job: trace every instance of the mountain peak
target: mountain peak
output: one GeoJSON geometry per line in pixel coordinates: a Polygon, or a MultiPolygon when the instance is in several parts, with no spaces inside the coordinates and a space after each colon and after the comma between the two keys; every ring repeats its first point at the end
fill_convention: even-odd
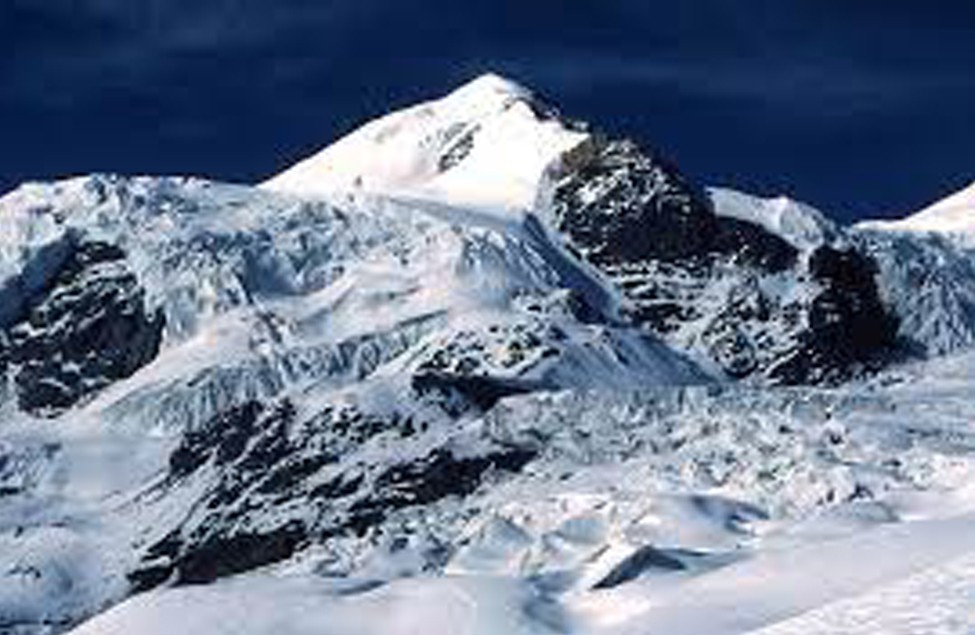
{"type": "Polygon", "coordinates": [[[452,100],[481,100],[499,97],[520,99],[531,98],[532,94],[531,90],[515,81],[492,72],[487,72],[471,80],[452,91],[445,99],[452,100]]]}
{"type": "Polygon", "coordinates": [[[504,211],[531,209],[538,196],[539,186],[546,169],[589,136],[570,129],[552,114],[554,110],[536,101],[529,89],[491,72],[478,77],[442,97],[388,114],[368,123],[310,157],[261,184],[266,189],[305,196],[333,197],[354,192],[431,200],[446,204],[504,211]]]}

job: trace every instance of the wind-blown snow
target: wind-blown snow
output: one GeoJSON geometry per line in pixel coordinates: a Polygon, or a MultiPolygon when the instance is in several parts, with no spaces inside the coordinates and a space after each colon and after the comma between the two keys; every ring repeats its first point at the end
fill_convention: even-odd
{"type": "Polygon", "coordinates": [[[334,197],[343,193],[358,192],[431,199],[458,206],[515,211],[533,209],[541,178],[554,161],[587,138],[587,134],[569,130],[557,117],[544,111],[527,89],[490,73],[472,81],[442,98],[398,111],[367,124],[318,153],[262,183],[264,189],[300,195],[334,197]]]}

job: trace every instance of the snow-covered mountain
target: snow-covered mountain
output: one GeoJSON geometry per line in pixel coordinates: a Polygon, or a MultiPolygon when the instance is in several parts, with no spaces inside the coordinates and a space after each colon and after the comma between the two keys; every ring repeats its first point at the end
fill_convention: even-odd
{"type": "Polygon", "coordinates": [[[784,215],[767,206],[749,216],[745,195],[717,194],[718,207],[669,162],[627,140],[614,140],[563,118],[526,89],[492,74],[473,81],[441,99],[397,112],[370,123],[263,184],[267,189],[305,196],[367,196],[461,207],[503,222],[529,223],[537,221],[621,294],[623,315],[690,356],[712,375],[780,383],[836,382],[879,364],[896,353],[894,318],[885,314],[873,282],[872,264],[850,248],[810,209],[784,215]],[[792,245],[805,231],[815,233],[817,227],[822,234],[798,245],[792,245]]]}
{"type": "Polygon", "coordinates": [[[969,244],[975,244],[975,181],[971,185],[903,219],[890,221],[864,221],[859,224],[860,228],[897,232],[932,233],[951,235],[969,244]]]}
{"type": "Polygon", "coordinates": [[[893,307],[900,319],[899,333],[901,337],[927,354],[942,354],[969,347],[975,342],[975,184],[904,219],[892,221],[862,221],[855,226],[855,232],[863,242],[863,248],[872,254],[880,268],[879,281],[888,304],[893,307]]]}
{"type": "Polygon", "coordinates": [[[770,626],[858,591],[975,553],[972,437],[975,324],[975,258],[962,242],[937,236],[839,226],[807,204],[697,186],[658,153],[567,120],[521,85],[487,74],[443,97],[375,120],[257,187],[182,178],[91,176],[21,187],[0,198],[0,633],[62,633],[95,615],[77,633],[287,632],[678,633],[739,633],[770,626]],[[888,564],[863,573],[844,565],[851,553],[868,553],[888,564]]]}
{"type": "Polygon", "coordinates": [[[492,73],[475,79],[442,98],[387,115],[365,125],[327,148],[261,184],[266,189],[302,195],[321,196],[360,192],[427,199],[467,208],[485,208],[497,211],[525,212],[534,208],[544,172],[587,138],[584,131],[561,120],[555,110],[537,99],[528,89],[492,73]]]}

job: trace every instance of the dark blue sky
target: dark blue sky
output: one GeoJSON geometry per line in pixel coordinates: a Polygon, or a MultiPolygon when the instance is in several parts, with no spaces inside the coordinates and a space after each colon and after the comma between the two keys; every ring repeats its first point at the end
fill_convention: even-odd
{"type": "Polygon", "coordinates": [[[694,180],[765,193],[786,193],[809,201],[843,220],[865,215],[899,215],[975,180],[975,3],[970,0],[913,2],[696,0],[455,1],[373,0],[0,0],[0,191],[25,180],[99,171],[196,174],[236,181],[254,181],[271,174],[375,115],[440,93],[488,69],[508,75],[538,90],[568,114],[635,138],[673,158],[694,180]]]}

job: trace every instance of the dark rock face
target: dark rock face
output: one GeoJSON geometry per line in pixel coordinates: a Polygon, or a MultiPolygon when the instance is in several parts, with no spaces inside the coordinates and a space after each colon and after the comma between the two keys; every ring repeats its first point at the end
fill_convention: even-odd
{"type": "Polygon", "coordinates": [[[731,218],[718,218],[718,227],[711,246],[713,253],[733,258],[744,265],[752,267],[760,271],[771,273],[781,272],[796,266],[798,254],[796,249],[781,238],[754,224],[731,218]]]}
{"type": "Polygon", "coordinates": [[[187,432],[170,456],[170,470],[163,488],[172,489],[197,473],[218,474],[197,507],[197,513],[148,549],[140,567],[128,575],[135,590],[145,590],[167,581],[184,584],[203,583],[285,559],[308,539],[302,520],[287,518],[257,527],[248,527],[247,518],[249,492],[273,489],[273,493],[287,492],[295,481],[335,459],[322,453],[310,465],[304,464],[311,458],[302,453],[289,435],[296,414],[290,402],[285,401],[271,409],[257,402],[249,402],[219,414],[199,429],[187,432]]]}
{"type": "Polygon", "coordinates": [[[254,427],[263,411],[262,405],[258,402],[253,401],[219,414],[210,421],[202,429],[191,431],[185,434],[180,445],[170,454],[170,473],[173,478],[179,478],[187,476],[213,458],[217,465],[223,465],[239,458],[246,448],[247,443],[254,437],[256,432],[254,427]]]}
{"type": "Polygon", "coordinates": [[[171,580],[177,584],[205,584],[222,577],[244,572],[288,558],[303,544],[307,542],[307,534],[301,522],[289,522],[280,526],[260,532],[240,532],[229,534],[212,533],[184,538],[177,533],[172,534],[152,547],[147,555],[156,560],[128,574],[134,592],[146,591],[171,580]]]}
{"type": "Polygon", "coordinates": [[[373,489],[369,495],[353,504],[351,510],[350,526],[360,533],[370,526],[382,521],[391,511],[404,507],[429,504],[450,496],[465,496],[474,492],[480,484],[483,476],[488,470],[495,469],[510,472],[517,472],[535,457],[535,451],[525,448],[510,448],[470,457],[456,457],[450,451],[438,448],[428,455],[413,462],[395,465],[383,472],[375,479],[373,489]]]}
{"type": "Polygon", "coordinates": [[[459,164],[468,156],[473,147],[475,138],[480,129],[479,125],[469,126],[459,123],[447,130],[445,149],[438,160],[438,168],[440,172],[445,172],[459,164]]]}
{"type": "Polygon", "coordinates": [[[761,377],[770,382],[793,384],[841,381],[891,356],[896,346],[896,326],[880,299],[875,280],[876,269],[870,257],[851,249],[840,250],[826,245],[806,255],[782,238],[751,222],[716,215],[709,199],[667,162],[626,141],[608,141],[596,138],[570,154],[555,179],[550,203],[552,220],[573,251],[597,267],[622,290],[629,301],[629,316],[678,348],[690,350],[731,378],[761,377]],[[783,285],[800,292],[782,294],[783,285]]]}
{"type": "Polygon", "coordinates": [[[128,575],[134,590],[144,590],[168,582],[179,584],[201,583],[284,560],[305,546],[337,537],[362,537],[398,509],[431,504],[451,496],[466,496],[475,491],[488,471],[517,472],[536,455],[534,449],[488,445],[458,457],[450,449],[411,443],[428,428],[425,421],[395,413],[369,414],[349,405],[329,406],[310,418],[301,419],[292,405],[286,400],[274,405],[249,402],[219,414],[197,430],[187,432],[171,454],[169,473],[159,487],[167,491],[201,482],[208,484],[189,516],[147,549],[138,568],[128,575]],[[355,458],[359,449],[376,442],[395,443],[400,461],[380,464],[355,458]]]}
{"type": "Polygon", "coordinates": [[[461,414],[469,404],[483,411],[490,409],[500,400],[509,396],[528,393],[546,388],[544,384],[536,382],[510,380],[488,376],[468,375],[431,371],[416,373],[411,380],[412,386],[419,396],[432,396],[437,399],[454,414],[461,414]]]}
{"type": "Polygon", "coordinates": [[[748,264],[773,272],[791,267],[795,262],[797,251],[784,240],[755,225],[738,220],[716,216],[706,195],[695,187],[671,164],[663,158],[645,154],[631,141],[604,141],[597,138],[576,150],[566,161],[571,171],[558,180],[553,199],[553,210],[558,228],[569,236],[571,244],[591,262],[605,267],[644,263],[649,260],[665,263],[679,263],[683,266],[707,266],[709,260],[718,255],[734,256],[748,264]]]}
{"type": "Polygon", "coordinates": [[[131,374],[156,357],[161,343],[164,319],[161,311],[152,312],[145,307],[144,291],[136,278],[126,267],[124,251],[113,245],[71,238],[67,242],[69,251],[48,281],[29,296],[19,318],[12,320],[0,342],[0,368],[12,373],[18,402],[22,409],[39,414],[53,414],[74,404],[83,397],[131,374]]]}
{"type": "Polygon", "coordinates": [[[842,251],[828,247],[820,247],[809,258],[809,272],[825,289],[813,299],[808,311],[808,327],[801,335],[801,345],[798,353],[772,370],[774,376],[789,384],[841,381],[847,377],[842,370],[858,366],[873,367],[881,365],[896,353],[898,324],[894,315],[888,311],[881,301],[875,279],[876,266],[870,258],[852,249],[842,251]]]}
{"type": "Polygon", "coordinates": [[[595,140],[579,147],[565,161],[575,170],[558,182],[554,198],[554,211],[558,227],[571,238],[571,244],[585,254],[586,258],[597,265],[623,264],[647,260],[672,261],[696,257],[708,249],[717,229],[717,220],[702,193],[698,192],[668,163],[646,156],[630,141],[606,142],[595,140]]]}

